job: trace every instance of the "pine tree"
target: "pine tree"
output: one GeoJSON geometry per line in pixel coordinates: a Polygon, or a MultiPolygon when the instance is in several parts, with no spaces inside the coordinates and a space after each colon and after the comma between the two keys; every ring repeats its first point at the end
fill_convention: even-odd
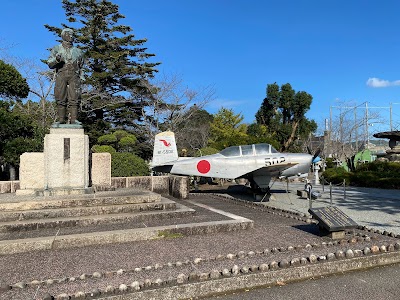
{"type": "Polygon", "coordinates": [[[62,24],[62,28],[45,25],[48,30],[59,35],[62,29],[67,27],[73,29],[75,34],[75,44],[85,52],[85,74],[86,78],[84,84],[85,88],[82,95],[84,107],[82,109],[85,114],[80,116],[87,131],[102,133],[113,124],[113,126],[122,127],[132,126],[133,121],[139,118],[146,99],[151,96],[151,85],[147,82],[157,71],[155,67],[160,63],[146,62],[155,54],[149,54],[144,46],[146,39],[135,39],[130,26],[122,25],[118,22],[125,17],[119,13],[119,6],[106,0],[62,0],[62,6],[65,11],[66,17],[69,24],[62,24]]]}

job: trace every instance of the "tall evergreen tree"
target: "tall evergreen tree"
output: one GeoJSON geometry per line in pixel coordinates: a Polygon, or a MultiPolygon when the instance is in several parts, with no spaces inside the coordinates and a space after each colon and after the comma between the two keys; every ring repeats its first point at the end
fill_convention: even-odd
{"type": "Polygon", "coordinates": [[[46,25],[47,30],[59,35],[62,29],[67,27],[74,29],[77,46],[85,52],[85,88],[82,95],[84,107],[83,108],[84,115],[80,116],[87,131],[103,133],[112,123],[114,127],[123,127],[132,126],[135,119],[139,118],[146,99],[151,96],[151,87],[147,81],[155,75],[157,63],[146,62],[155,54],[149,54],[144,46],[146,39],[136,39],[130,26],[122,25],[118,22],[125,17],[119,13],[118,5],[106,0],[62,0],[62,6],[65,11],[66,17],[69,24],[62,24],[62,28],[46,25]]]}
{"type": "Polygon", "coordinates": [[[306,137],[317,129],[317,126],[314,120],[307,119],[305,115],[310,108],[312,101],[312,96],[304,91],[295,92],[289,83],[284,84],[280,87],[275,83],[267,85],[267,94],[260,108],[256,114],[256,118],[257,124],[264,125],[266,126],[270,133],[274,134],[274,138],[280,142],[280,151],[291,150],[295,150],[293,146],[296,137],[306,137]]]}

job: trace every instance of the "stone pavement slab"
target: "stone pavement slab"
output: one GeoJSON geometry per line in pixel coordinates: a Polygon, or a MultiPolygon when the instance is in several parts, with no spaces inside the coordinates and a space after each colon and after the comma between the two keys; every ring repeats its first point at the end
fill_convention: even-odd
{"type": "MultiPolygon", "coordinates": [[[[360,225],[371,227],[384,231],[394,232],[400,235],[400,190],[389,190],[370,188],[350,187],[346,187],[346,191],[341,187],[334,186],[332,194],[332,203],[330,197],[329,186],[325,186],[324,191],[322,186],[313,186],[313,190],[321,191],[322,197],[312,201],[312,207],[321,207],[331,205],[336,206],[360,225]]],[[[302,183],[291,183],[289,186],[289,192],[286,192],[286,182],[277,182],[273,185],[272,194],[273,196],[271,201],[264,203],[268,206],[285,209],[296,212],[307,213],[309,208],[309,200],[298,197],[296,191],[305,187],[302,183]]]]}

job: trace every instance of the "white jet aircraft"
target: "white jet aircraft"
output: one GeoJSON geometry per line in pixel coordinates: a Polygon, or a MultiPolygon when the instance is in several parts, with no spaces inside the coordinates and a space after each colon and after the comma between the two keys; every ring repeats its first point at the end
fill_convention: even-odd
{"type": "Polygon", "coordinates": [[[151,165],[153,171],[160,172],[169,173],[177,175],[233,179],[246,178],[250,183],[252,188],[259,189],[263,192],[268,192],[270,188],[269,184],[273,177],[287,178],[296,177],[304,177],[308,175],[313,158],[311,154],[297,153],[281,153],[269,144],[259,144],[236,146],[229,147],[216,154],[198,157],[178,157],[174,133],[169,131],[156,134],[155,139],[153,157],[151,165]]]}

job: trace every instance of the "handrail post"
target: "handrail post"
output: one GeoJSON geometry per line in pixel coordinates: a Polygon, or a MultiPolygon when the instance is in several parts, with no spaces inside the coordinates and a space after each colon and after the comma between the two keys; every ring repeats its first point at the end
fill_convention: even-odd
{"type": "Polygon", "coordinates": [[[344,189],[344,200],[346,200],[346,182],[345,178],[343,183],[344,189]]]}

